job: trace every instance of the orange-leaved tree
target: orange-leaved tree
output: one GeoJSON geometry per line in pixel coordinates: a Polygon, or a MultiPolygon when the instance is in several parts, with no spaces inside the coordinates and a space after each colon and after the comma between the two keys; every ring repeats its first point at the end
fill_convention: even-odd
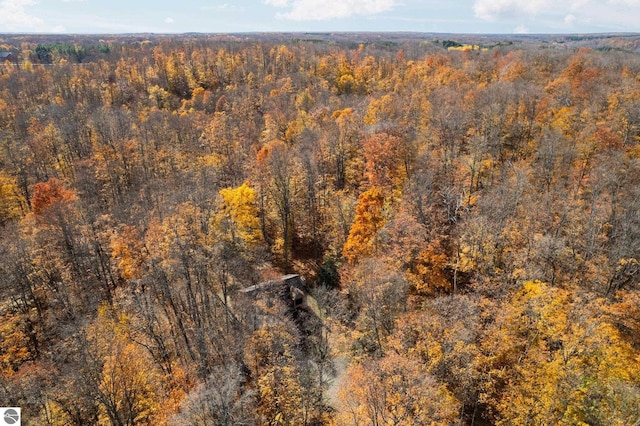
{"type": "Polygon", "coordinates": [[[349,235],[343,249],[342,254],[350,263],[354,263],[359,259],[373,254],[375,247],[375,237],[378,232],[385,225],[385,219],[383,214],[384,200],[384,195],[380,189],[375,187],[366,191],[360,195],[353,224],[350,230],[349,235]]]}
{"type": "Polygon", "coordinates": [[[51,178],[46,182],[40,182],[35,184],[31,201],[32,212],[37,215],[41,215],[48,209],[62,202],[75,200],[76,197],[73,192],[63,187],[61,182],[56,178],[51,178]]]}

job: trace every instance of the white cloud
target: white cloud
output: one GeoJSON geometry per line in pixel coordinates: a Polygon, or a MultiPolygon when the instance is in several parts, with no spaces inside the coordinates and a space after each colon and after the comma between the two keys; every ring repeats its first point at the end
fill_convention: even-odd
{"type": "Polygon", "coordinates": [[[392,10],[397,4],[397,0],[264,0],[264,3],[271,6],[282,8],[291,8],[287,13],[281,13],[277,15],[278,17],[297,21],[324,20],[339,18],[344,18],[355,15],[373,15],[392,10]]]}
{"type": "Polygon", "coordinates": [[[609,0],[609,2],[613,5],[617,5],[629,7],[636,7],[640,6],[640,0],[609,0]]]}
{"type": "Polygon", "coordinates": [[[199,10],[204,11],[241,11],[245,10],[245,7],[240,6],[230,3],[221,3],[223,4],[213,5],[203,6],[199,8],[199,10]]]}
{"type": "Polygon", "coordinates": [[[577,17],[573,14],[569,14],[564,17],[564,23],[568,26],[572,26],[575,22],[577,19],[577,17]]]}
{"type": "Polygon", "coordinates": [[[264,3],[271,6],[278,7],[286,7],[289,5],[289,1],[287,0],[264,0],[264,3]]]}
{"type": "MultiPolygon", "coordinates": [[[[474,7],[475,16],[485,20],[497,20],[506,18],[521,17],[532,18],[542,14],[562,16],[566,24],[571,24],[577,20],[580,15],[586,15],[610,8],[614,9],[635,8],[640,6],[640,0],[474,0],[474,7]]],[[[606,20],[607,16],[598,16],[606,20]]]]}
{"type": "Polygon", "coordinates": [[[515,20],[534,27],[537,31],[542,28],[565,31],[574,31],[586,28],[590,31],[636,31],[638,19],[640,18],[640,0],[474,0],[474,10],[476,18],[494,22],[507,22],[515,20]]]}
{"type": "Polygon", "coordinates": [[[548,9],[558,3],[551,0],[476,0],[474,4],[475,15],[479,18],[486,20],[496,20],[505,17],[535,16],[543,11],[548,9]]]}
{"type": "Polygon", "coordinates": [[[168,17],[164,19],[164,22],[168,24],[172,24],[176,21],[173,18],[169,17],[168,17]]]}
{"type": "Polygon", "coordinates": [[[516,34],[529,34],[530,32],[528,28],[524,25],[520,25],[514,29],[513,32],[516,34]]]}
{"type": "Polygon", "coordinates": [[[37,1],[31,0],[2,0],[0,3],[0,27],[6,30],[13,31],[20,30],[18,31],[38,30],[42,29],[43,20],[35,16],[29,14],[25,9],[29,6],[35,5],[37,1]]]}

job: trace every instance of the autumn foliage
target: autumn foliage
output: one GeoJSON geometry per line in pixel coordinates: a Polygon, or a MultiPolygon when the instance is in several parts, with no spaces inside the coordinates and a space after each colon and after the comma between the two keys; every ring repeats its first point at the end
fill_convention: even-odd
{"type": "Polygon", "coordinates": [[[377,233],[383,226],[385,222],[382,210],[384,205],[384,197],[380,189],[376,188],[372,188],[362,193],[359,197],[353,224],[350,229],[348,237],[343,248],[343,255],[349,262],[353,263],[358,259],[367,256],[372,255],[375,249],[375,238],[377,233]]]}
{"type": "Polygon", "coordinates": [[[0,403],[20,407],[31,425],[539,425],[635,425],[640,420],[640,76],[639,37],[633,34],[511,37],[457,36],[448,41],[425,34],[296,34],[133,36],[0,35],[0,50],[13,52],[19,63],[0,66],[0,403]]]}
{"type": "Polygon", "coordinates": [[[74,200],[76,198],[72,191],[65,189],[57,178],[52,178],[45,182],[40,182],[35,184],[33,188],[33,195],[31,199],[31,205],[33,213],[37,215],[42,215],[45,211],[58,203],[74,200]]]}

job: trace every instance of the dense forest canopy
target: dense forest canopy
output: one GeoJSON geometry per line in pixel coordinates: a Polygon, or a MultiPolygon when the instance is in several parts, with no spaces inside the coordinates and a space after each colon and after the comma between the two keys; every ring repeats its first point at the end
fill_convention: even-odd
{"type": "Polygon", "coordinates": [[[634,425],[640,417],[640,196],[640,38],[634,35],[494,37],[362,34],[232,35],[228,36],[0,36],[0,51],[13,53],[0,70],[0,405],[22,407],[24,421],[35,425],[356,425],[545,424],[634,425]],[[281,275],[302,274],[307,286],[279,289],[281,275]]]}

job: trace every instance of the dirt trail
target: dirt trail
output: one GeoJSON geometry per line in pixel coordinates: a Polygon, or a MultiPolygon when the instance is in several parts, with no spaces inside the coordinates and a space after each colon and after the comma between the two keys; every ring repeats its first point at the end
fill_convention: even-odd
{"type": "Polygon", "coordinates": [[[348,358],[344,355],[337,355],[334,359],[334,364],[336,373],[334,378],[331,383],[326,392],[329,404],[334,408],[338,409],[338,392],[343,381],[347,368],[349,364],[348,358]]]}

